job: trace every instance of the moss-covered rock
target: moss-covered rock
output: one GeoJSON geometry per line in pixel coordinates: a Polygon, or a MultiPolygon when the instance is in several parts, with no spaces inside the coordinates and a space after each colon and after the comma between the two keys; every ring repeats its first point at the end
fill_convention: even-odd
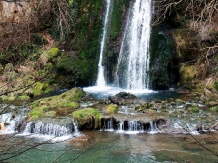
{"type": "Polygon", "coordinates": [[[74,88],[60,95],[44,98],[37,100],[31,103],[30,106],[31,110],[29,114],[29,119],[33,119],[43,117],[41,116],[45,116],[50,113],[45,113],[48,111],[53,111],[57,112],[61,111],[57,108],[62,107],[66,107],[66,113],[68,109],[75,109],[79,107],[79,103],[78,103],[81,99],[81,98],[85,96],[85,92],[80,88],[74,88]]]}
{"type": "Polygon", "coordinates": [[[49,49],[49,50],[42,53],[40,57],[41,62],[45,65],[45,64],[55,58],[61,54],[61,51],[57,48],[56,47],[49,49]]]}
{"type": "Polygon", "coordinates": [[[199,112],[199,108],[197,107],[192,107],[188,109],[189,112],[198,113],[199,112]]]}
{"type": "Polygon", "coordinates": [[[39,95],[50,92],[52,90],[48,84],[46,83],[38,82],[34,85],[33,90],[34,97],[35,96],[39,95]]]}
{"type": "Polygon", "coordinates": [[[107,105],[106,108],[108,113],[116,113],[118,110],[118,105],[114,104],[109,104],[111,105],[107,105]]]}
{"type": "Polygon", "coordinates": [[[77,119],[78,123],[80,129],[95,129],[99,128],[100,124],[100,119],[101,115],[97,109],[93,108],[83,108],[85,109],[78,110],[72,113],[73,117],[77,119]]]}

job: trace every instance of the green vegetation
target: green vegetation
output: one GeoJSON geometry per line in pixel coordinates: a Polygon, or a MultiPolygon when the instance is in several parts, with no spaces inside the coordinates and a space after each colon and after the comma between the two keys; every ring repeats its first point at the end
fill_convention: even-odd
{"type": "Polygon", "coordinates": [[[66,107],[70,109],[74,109],[79,107],[79,103],[78,103],[81,99],[81,98],[85,96],[85,92],[80,88],[74,88],[60,95],[44,98],[37,100],[31,103],[30,106],[31,110],[29,114],[29,119],[35,119],[47,114],[51,115],[46,111],[58,111],[58,107],[66,107]]]}
{"type": "Polygon", "coordinates": [[[180,74],[181,82],[186,83],[190,81],[193,81],[195,77],[195,66],[182,64],[182,66],[180,68],[180,74]]]}
{"type": "Polygon", "coordinates": [[[52,90],[49,85],[45,83],[38,82],[34,85],[33,90],[34,95],[41,95],[41,94],[50,92],[52,90]]]}
{"type": "Polygon", "coordinates": [[[199,112],[199,108],[197,107],[192,107],[187,110],[194,113],[198,113],[199,112]]]}
{"type": "Polygon", "coordinates": [[[42,108],[35,107],[32,109],[31,110],[28,114],[29,120],[33,120],[41,118],[46,111],[48,111],[49,108],[45,106],[41,107],[42,108]]]}
{"type": "Polygon", "coordinates": [[[52,48],[49,50],[47,52],[49,59],[49,60],[54,58],[58,56],[60,54],[60,50],[58,48],[54,47],[55,48],[52,48]]]}
{"type": "Polygon", "coordinates": [[[218,106],[213,106],[215,107],[211,107],[210,110],[211,111],[218,112],[218,106]]]}
{"type": "Polygon", "coordinates": [[[214,83],[214,87],[217,92],[218,92],[218,81],[215,81],[214,83]]]}
{"type": "Polygon", "coordinates": [[[106,106],[108,112],[111,113],[116,113],[118,110],[118,105],[114,104],[111,104],[106,106]]]}
{"type": "Polygon", "coordinates": [[[86,109],[78,110],[72,113],[73,117],[77,118],[79,120],[85,119],[90,117],[94,117],[96,119],[100,119],[100,115],[101,116],[97,109],[91,108],[84,108],[86,109]]]}
{"type": "Polygon", "coordinates": [[[101,115],[97,109],[93,108],[83,108],[85,109],[78,110],[72,113],[73,117],[76,118],[81,129],[83,125],[84,128],[95,128],[93,129],[99,128],[100,124],[100,119],[101,115]]]}

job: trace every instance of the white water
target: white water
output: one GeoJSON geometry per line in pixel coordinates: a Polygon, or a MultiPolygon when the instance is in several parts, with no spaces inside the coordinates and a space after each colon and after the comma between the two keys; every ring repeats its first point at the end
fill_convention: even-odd
{"type": "Polygon", "coordinates": [[[79,131],[78,126],[78,124],[76,120],[72,120],[72,121],[74,128],[74,136],[77,136],[81,134],[79,131]]]}
{"type": "Polygon", "coordinates": [[[124,133],[125,132],[124,129],[124,123],[125,122],[121,121],[120,120],[118,128],[117,133],[124,133]]]}
{"type": "Polygon", "coordinates": [[[105,127],[107,127],[103,130],[106,131],[114,131],[113,124],[113,119],[112,118],[108,120],[107,119],[106,125],[105,127]]]}
{"type": "Polygon", "coordinates": [[[100,56],[98,66],[98,70],[97,83],[96,81],[97,87],[105,87],[106,85],[106,83],[104,75],[104,68],[102,64],[104,50],[106,37],[107,35],[107,30],[109,18],[109,15],[111,0],[106,0],[107,5],[106,6],[106,10],[104,22],[103,27],[103,33],[101,43],[100,52],[100,56]]]}
{"type": "Polygon", "coordinates": [[[148,130],[151,130],[147,133],[151,134],[155,134],[159,132],[159,129],[157,127],[156,122],[152,122],[151,120],[150,125],[150,129],[148,130]]]}
{"type": "Polygon", "coordinates": [[[17,128],[19,124],[23,122],[26,118],[27,117],[24,112],[23,114],[21,113],[19,113],[15,114],[14,112],[10,112],[8,113],[7,113],[0,115],[0,123],[4,123],[4,130],[0,129],[0,134],[12,134],[17,132],[17,128]]]}
{"type": "Polygon", "coordinates": [[[136,121],[128,121],[128,131],[126,131],[126,134],[136,134],[144,132],[144,128],[142,124],[136,121]]]}
{"type": "Polygon", "coordinates": [[[150,31],[151,9],[151,0],[136,0],[129,14],[123,39],[119,56],[116,74],[116,82],[119,87],[121,87],[132,90],[143,90],[148,89],[149,76],[147,72],[149,71],[149,49],[150,31]]]}

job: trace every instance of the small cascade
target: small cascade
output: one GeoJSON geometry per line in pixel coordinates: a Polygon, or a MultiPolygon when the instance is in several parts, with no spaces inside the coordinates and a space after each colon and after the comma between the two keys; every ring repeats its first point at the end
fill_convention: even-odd
{"type": "Polygon", "coordinates": [[[114,131],[114,128],[113,125],[114,127],[113,123],[113,119],[111,117],[110,119],[106,121],[106,126],[105,131],[114,131]]]}
{"type": "Polygon", "coordinates": [[[123,38],[119,55],[115,81],[116,81],[117,86],[131,90],[143,90],[148,89],[149,77],[148,73],[149,69],[149,62],[150,58],[149,53],[150,28],[151,10],[151,0],[135,0],[134,4],[131,8],[128,18],[123,38]]]}
{"type": "Polygon", "coordinates": [[[125,122],[121,121],[119,123],[117,132],[119,133],[123,133],[124,131],[124,123],[125,122]]]}
{"type": "Polygon", "coordinates": [[[96,83],[98,87],[105,87],[106,85],[106,83],[104,75],[104,68],[102,64],[103,58],[104,49],[105,45],[105,42],[107,34],[107,30],[109,19],[109,15],[111,3],[111,0],[106,0],[106,11],[104,20],[103,29],[103,33],[101,42],[100,51],[100,56],[98,66],[98,72],[97,81],[96,83]]]}
{"type": "Polygon", "coordinates": [[[10,134],[15,133],[19,131],[21,126],[22,126],[22,124],[25,120],[27,116],[23,114],[22,115],[22,111],[20,112],[11,112],[0,115],[0,122],[1,126],[0,130],[0,134],[10,134]]]}
{"type": "Polygon", "coordinates": [[[134,133],[132,134],[137,133],[144,132],[144,126],[142,125],[143,124],[137,121],[128,121],[128,133],[134,133]]]}
{"type": "Polygon", "coordinates": [[[74,128],[74,136],[80,135],[82,133],[80,133],[78,128],[78,124],[76,120],[72,120],[72,121],[74,128]]]}
{"type": "Polygon", "coordinates": [[[68,135],[72,133],[70,129],[64,126],[59,125],[55,125],[50,123],[37,122],[36,124],[35,122],[35,128],[33,129],[33,133],[36,134],[50,135],[53,136],[57,137],[64,136],[68,135]]]}
{"type": "Polygon", "coordinates": [[[152,122],[151,120],[150,124],[149,131],[148,133],[153,134],[158,133],[159,129],[157,127],[156,122],[152,122]]]}
{"type": "Polygon", "coordinates": [[[25,128],[23,132],[20,134],[18,135],[29,135],[34,132],[32,130],[32,125],[35,125],[31,122],[30,122],[28,123],[27,123],[25,128]]]}
{"type": "MultiPolygon", "coordinates": [[[[30,122],[26,125],[25,129],[22,134],[18,134],[21,135],[25,136],[28,135],[41,135],[55,137],[68,136],[72,134],[72,127],[65,125],[61,125],[49,123],[40,122],[40,121],[38,122],[30,122]]],[[[76,131],[79,132],[77,127],[76,131]]]]}

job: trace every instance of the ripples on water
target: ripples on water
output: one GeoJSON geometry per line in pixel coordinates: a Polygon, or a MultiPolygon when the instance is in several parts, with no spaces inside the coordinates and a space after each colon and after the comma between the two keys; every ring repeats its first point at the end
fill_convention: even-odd
{"type": "MultiPolygon", "coordinates": [[[[162,162],[166,163],[175,162],[185,162],[185,160],[190,160],[197,163],[201,162],[208,163],[214,162],[217,158],[211,154],[211,153],[199,147],[191,136],[187,135],[179,135],[157,134],[153,135],[147,134],[130,135],[107,132],[93,131],[85,131],[83,136],[77,137],[61,143],[48,144],[42,145],[23,154],[15,158],[10,160],[10,163],[20,163],[18,162],[27,163],[33,162],[36,163],[49,163],[54,161],[56,162],[63,163],[67,162],[84,163],[90,162],[95,163],[128,163],[132,162],[137,163],[155,163],[162,162]]],[[[201,141],[206,142],[209,138],[210,142],[207,144],[207,147],[213,150],[217,151],[218,147],[217,147],[216,143],[217,134],[209,135],[210,136],[203,135],[196,137],[201,141]]]]}

